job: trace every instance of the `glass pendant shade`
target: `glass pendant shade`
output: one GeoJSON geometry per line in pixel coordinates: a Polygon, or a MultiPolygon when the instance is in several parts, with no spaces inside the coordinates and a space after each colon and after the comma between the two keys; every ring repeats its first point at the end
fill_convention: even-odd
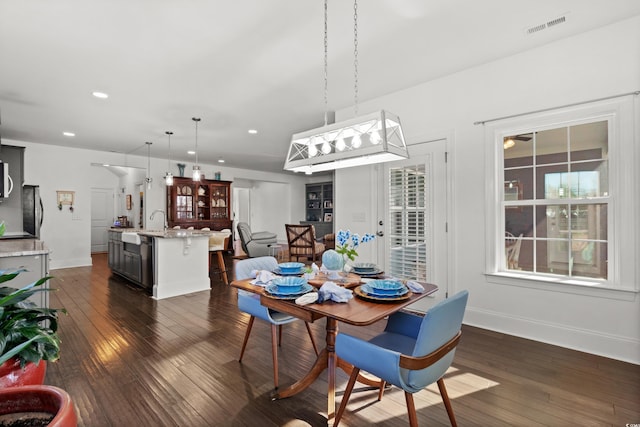
{"type": "Polygon", "coordinates": [[[166,186],[172,186],[174,182],[173,179],[173,175],[169,172],[167,172],[165,176],[165,182],[166,186]]]}
{"type": "Polygon", "coordinates": [[[392,114],[382,110],[377,112],[293,135],[284,169],[297,172],[315,172],[405,159],[409,157],[399,118],[392,114]]]}

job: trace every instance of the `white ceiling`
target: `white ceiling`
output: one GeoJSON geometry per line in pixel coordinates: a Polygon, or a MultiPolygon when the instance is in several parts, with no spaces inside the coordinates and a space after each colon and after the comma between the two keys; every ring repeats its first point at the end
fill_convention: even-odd
{"type": "MultiPolygon", "coordinates": [[[[291,134],[323,125],[324,117],[323,37],[324,17],[322,0],[90,0],[0,0],[0,105],[2,138],[49,144],[146,155],[145,141],[152,141],[151,156],[162,158],[168,156],[166,130],[172,130],[172,160],[195,161],[185,152],[195,146],[194,116],[199,117],[199,163],[213,163],[224,157],[227,166],[281,172],[291,134]],[[93,90],[109,93],[107,101],[92,97],[93,90]],[[62,136],[63,131],[75,132],[75,138],[62,136]],[[252,127],[260,132],[256,135],[247,134],[252,127]]],[[[361,0],[358,4],[359,100],[367,100],[639,14],[640,0],[361,0]],[[527,36],[526,29],[564,15],[567,22],[527,36]]],[[[337,110],[354,106],[353,31],[353,1],[328,1],[328,110],[337,110]]]]}

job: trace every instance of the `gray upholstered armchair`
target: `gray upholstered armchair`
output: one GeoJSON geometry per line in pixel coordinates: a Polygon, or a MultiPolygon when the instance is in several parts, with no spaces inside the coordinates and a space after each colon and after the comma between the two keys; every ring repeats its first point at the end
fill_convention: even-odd
{"type": "Polygon", "coordinates": [[[251,258],[271,255],[270,253],[269,246],[277,244],[277,235],[274,233],[263,231],[253,233],[249,225],[244,222],[238,222],[237,229],[240,238],[243,251],[251,258]]]}

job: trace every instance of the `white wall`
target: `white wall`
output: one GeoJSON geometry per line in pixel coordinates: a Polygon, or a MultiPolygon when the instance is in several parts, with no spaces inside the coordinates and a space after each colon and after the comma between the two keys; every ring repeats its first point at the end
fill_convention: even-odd
{"type": "MultiPolygon", "coordinates": [[[[455,208],[449,218],[450,232],[454,233],[454,272],[449,290],[469,289],[470,294],[465,323],[640,364],[640,299],[636,293],[630,301],[490,283],[485,279],[485,167],[484,127],[473,122],[569,104],[640,90],[640,16],[474,68],[361,104],[360,111],[364,113],[384,109],[399,115],[408,141],[416,143],[426,135],[437,137],[453,136],[449,166],[453,167],[453,203],[455,208]]],[[[350,208],[345,207],[366,188],[353,182],[370,183],[370,168],[360,168],[360,178],[355,178],[352,171],[336,171],[336,228],[356,228],[358,224],[350,217],[350,208]]],[[[351,108],[338,112],[338,120],[352,116],[351,108]]]]}
{"type": "MultiPolygon", "coordinates": [[[[39,186],[45,211],[41,238],[51,250],[50,269],[91,265],[91,187],[121,189],[122,183],[110,173],[91,164],[96,162],[147,169],[147,157],[72,148],[3,139],[4,144],[25,147],[25,182],[39,186]],[[59,212],[56,202],[56,190],[75,191],[75,203],[73,213],[66,206],[59,212]]],[[[304,184],[306,180],[303,175],[282,174],[207,165],[203,164],[202,168],[207,178],[214,178],[214,170],[222,172],[222,180],[244,179],[254,182],[260,197],[270,204],[268,209],[258,210],[255,217],[258,224],[274,228],[281,227],[284,234],[284,224],[304,217],[304,184]]],[[[149,215],[155,209],[165,209],[166,203],[165,188],[163,177],[167,167],[167,159],[158,159],[151,157],[152,188],[147,191],[145,212],[146,228],[163,228],[163,219],[158,215],[150,222],[149,215]]],[[[178,176],[176,162],[171,164],[172,172],[178,176]]],[[[139,203],[135,189],[130,191],[134,198],[134,203],[139,203]]],[[[192,165],[187,164],[186,173],[190,171],[192,165]]]]}

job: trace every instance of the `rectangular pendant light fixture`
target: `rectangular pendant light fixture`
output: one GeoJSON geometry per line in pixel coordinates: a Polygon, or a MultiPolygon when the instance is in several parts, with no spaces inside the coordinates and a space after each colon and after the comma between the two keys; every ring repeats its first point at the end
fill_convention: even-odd
{"type": "Polygon", "coordinates": [[[293,135],[284,168],[289,171],[310,173],[391,161],[409,158],[399,118],[391,113],[380,110],[380,111],[293,135]]]}

